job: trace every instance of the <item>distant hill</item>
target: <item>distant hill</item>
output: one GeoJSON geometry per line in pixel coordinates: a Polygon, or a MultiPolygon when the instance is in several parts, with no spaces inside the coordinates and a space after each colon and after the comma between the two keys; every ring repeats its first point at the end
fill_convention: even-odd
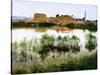
{"type": "Polygon", "coordinates": [[[15,21],[17,19],[22,19],[27,18],[31,18],[33,17],[29,17],[19,16],[13,16],[11,17],[12,21],[15,21]]]}
{"type": "Polygon", "coordinates": [[[12,18],[11,16],[12,20],[19,19],[24,19],[26,17],[20,16],[12,16],[12,18]]]}

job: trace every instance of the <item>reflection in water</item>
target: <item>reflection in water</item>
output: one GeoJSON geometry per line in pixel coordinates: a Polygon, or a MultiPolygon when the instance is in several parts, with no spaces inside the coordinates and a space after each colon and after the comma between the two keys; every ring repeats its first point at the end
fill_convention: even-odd
{"type": "MultiPolygon", "coordinates": [[[[55,30],[48,29],[47,31],[43,32],[38,32],[34,30],[36,29],[13,29],[12,32],[12,42],[16,42],[15,41],[19,42],[25,38],[28,39],[40,39],[42,35],[46,34],[55,36],[55,38],[60,35],[60,36],[64,37],[62,36],[66,36],[69,35],[67,36],[72,37],[72,35],[73,35],[77,36],[80,40],[80,45],[84,46],[85,44],[85,35],[91,32],[87,31],[89,30],[84,30],[76,29],[68,31],[62,32],[60,31],[58,32],[55,30]]],[[[97,34],[92,32],[92,34],[96,36],[96,35],[97,34]]]]}

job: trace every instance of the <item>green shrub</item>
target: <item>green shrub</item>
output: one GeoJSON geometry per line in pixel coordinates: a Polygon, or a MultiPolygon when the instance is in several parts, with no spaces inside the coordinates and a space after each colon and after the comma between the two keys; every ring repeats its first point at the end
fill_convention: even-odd
{"type": "Polygon", "coordinates": [[[97,69],[97,51],[94,50],[94,51],[87,53],[86,54],[82,53],[83,54],[79,53],[78,55],[74,55],[70,54],[63,55],[63,58],[61,53],[59,57],[51,58],[51,59],[49,58],[48,60],[46,59],[42,61],[39,62],[41,63],[29,64],[31,65],[27,64],[22,65],[24,64],[14,64],[13,68],[12,69],[12,73],[16,74],[17,72],[17,74],[20,73],[33,73],[48,72],[54,72],[65,71],[69,71],[82,70],[97,69]]]}
{"type": "Polygon", "coordinates": [[[11,59],[12,57],[12,62],[17,62],[18,58],[18,51],[17,53],[18,47],[18,43],[16,42],[12,44],[12,49],[11,54],[12,52],[12,56],[11,59]]]}
{"type": "Polygon", "coordinates": [[[12,58],[14,62],[12,62],[13,66],[12,67],[12,73],[16,74],[27,73],[32,73],[47,72],[51,72],[66,71],[83,70],[93,69],[97,69],[97,60],[96,41],[96,37],[95,37],[91,34],[90,33],[87,37],[87,44],[86,44],[88,49],[92,51],[86,53],[82,53],[80,50],[79,41],[80,41],[78,37],[77,37],[73,35],[70,39],[68,36],[64,36],[64,37],[59,36],[56,38],[52,37],[54,36],[50,36],[46,34],[45,35],[44,34],[40,40],[40,44],[35,41],[34,43],[32,40],[27,40],[25,39],[18,43],[17,42],[13,43],[12,44],[12,58]],[[92,42],[92,46],[94,47],[91,47],[91,40],[92,42]],[[79,52],[76,54],[74,53],[79,52]],[[91,50],[94,49],[93,51],[91,50]]]}
{"type": "Polygon", "coordinates": [[[47,53],[52,50],[53,50],[54,44],[54,40],[55,40],[53,36],[50,36],[46,34],[44,35],[43,35],[40,41],[40,45],[41,49],[39,52],[41,55],[42,59],[46,58],[44,57],[47,56],[47,53]]]}
{"type": "Polygon", "coordinates": [[[79,59],[78,57],[77,68],[80,70],[86,70],[93,69],[97,69],[97,51],[94,51],[86,55],[80,55],[79,59]]]}
{"type": "Polygon", "coordinates": [[[85,47],[90,51],[91,51],[97,47],[97,40],[95,36],[94,37],[91,33],[87,35],[87,41],[85,47]]]}
{"type": "Polygon", "coordinates": [[[45,70],[43,66],[44,65],[38,64],[33,65],[35,64],[33,64],[32,68],[31,66],[32,73],[36,73],[45,72],[45,70]]]}
{"type": "Polygon", "coordinates": [[[26,74],[31,73],[31,68],[30,67],[32,66],[25,64],[17,64],[13,63],[12,66],[12,74],[26,74]]]}
{"type": "Polygon", "coordinates": [[[69,43],[70,51],[75,53],[80,51],[79,41],[80,41],[78,37],[74,35],[70,38],[70,45],[69,43]]]}

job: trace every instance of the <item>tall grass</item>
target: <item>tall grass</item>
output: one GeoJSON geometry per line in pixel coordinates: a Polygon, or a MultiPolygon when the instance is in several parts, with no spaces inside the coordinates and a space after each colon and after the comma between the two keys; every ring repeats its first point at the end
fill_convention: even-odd
{"type": "Polygon", "coordinates": [[[12,43],[12,73],[16,74],[27,73],[32,73],[47,72],[51,72],[66,71],[81,70],[96,69],[97,67],[97,53],[96,49],[97,49],[95,45],[96,45],[96,37],[91,34],[89,34],[87,40],[86,44],[86,48],[88,48],[89,52],[87,53],[83,53],[85,52],[80,51],[80,47],[79,43],[80,39],[77,36],[73,35],[72,37],[66,36],[63,37],[59,36],[55,38],[54,36],[50,36],[46,34],[44,34],[40,40],[39,39],[39,43],[37,40],[27,40],[25,39],[20,42],[18,42],[12,43]],[[93,46],[91,49],[91,45],[93,46]]]}
{"type": "Polygon", "coordinates": [[[84,70],[97,69],[97,54],[96,50],[94,51],[90,52],[92,53],[86,54],[81,54],[83,55],[80,54],[76,56],[65,54],[67,55],[60,55],[58,59],[58,57],[52,58],[48,58],[43,61],[41,61],[41,63],[32,64],[28,65],[30,64],[13,64],[12,69],[12,73],[16,74],[23,73],[33,73],[48,72],[52,72],[67,71],[71,71],[80,70],[84,70]]]}

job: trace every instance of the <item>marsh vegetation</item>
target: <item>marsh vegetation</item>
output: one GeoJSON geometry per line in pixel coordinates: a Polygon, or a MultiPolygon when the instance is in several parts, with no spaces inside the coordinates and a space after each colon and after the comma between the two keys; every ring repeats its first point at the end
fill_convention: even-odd
{"type": "Polygon", "coordinates": [[[82,22],[72,21],[66,22],[63,24],[59,24],[51,22],[45,22],[41,23],[40,21],[40,23],[30,22],[18,21],[20,22],[12,22],[12,29],[17,28],[37,28],[35,29],[39,28],[40,30],[44,28],[50,29],[54,29],[60,31],[63,30],[61,31],[68,29],[81,29],[86,30],[86,29],[90,31],[97,31],[97,22],[95,21],[87,21],[89,20],[82,22]],[[56,29],[56,28],[57,28],[58,29],[56,29]]]}
{"type": "Polygon", "coordinates": [[[57,37],[51,36],[47,34],[42,35],[42,37],[38,40],[34,39],[30,40],[25,39],[19,42],[16,42],[12,43],[12,73],[16,74],[25,73],[30,73],[47,72],[51,72],[64,71],[81,70],[96,69],[97,67],[97,44],[96,37],[90,33],[91,34],[86,35],[86,40],[85,47],[86,51],[84,50],[81,51],[80,48],[81,48],[80,43],[79,45],[80,40],[77,36],[73,35],[72,37],[66,36],[59,36],[57,37]]]}
{"type": "Polygon", "coordinates": [[[22,21],[18,22],[12,22],[12,61],[12,72],[13,74],[30,73],[49,72],[69,71],[78,70],[84,70],[93,69],[97,69],[97,35],[96,37],[97,30],[97,26],[96,21],[90,21],[86,20],[88,21],[76,22],[78,21],[68,21],[63,24],[58,24],[51,22],[35,23],[37,22],[26,22],[22,21]]]}

